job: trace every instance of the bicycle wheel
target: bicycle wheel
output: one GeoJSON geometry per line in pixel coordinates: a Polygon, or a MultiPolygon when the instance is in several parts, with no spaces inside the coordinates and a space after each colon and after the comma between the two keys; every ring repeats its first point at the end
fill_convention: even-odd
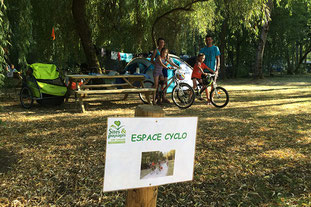
{"type": "Polygon", "coordinates": [[[228,104],[229,100],[229,95],[227,91],[222,87],[216,87],[210,92],[210,96],[211,102],[214,106],[220,108],[224,107],[228,104]]]}
{"type": "Polygon", "coordinates": [[[193,103],[195,98],[195,94],[193,89],[189,84],[185,83],[179,83],[181,84],[177,85],[173,88],[172,95],[172,99],[175,105],[183,109],[190,107],[193,103]]]}
{"type": "MultiPolygon", "coordinates": [[[[148,104],[149,104],[148,99],[149,97],[149,99],[151,102],[153,98],[153,94],[151,93],[150,92],[147,98],[146,94],[144,93],[139,93],[139,97],[142,101],[143,103],[148,104]]],[[[154,83],[150,80],[146,80],[142,83],[144,83],[144,87],[147,88],[154,88],[154,83]]]]}
{"type": "Polygon", "coordinates": [[[21,104],[24,108],[29,109],[32,107],[33,103],[34,99],[33,101],[33,96],[31,90],[26,86],[22,87],[22,88],[20,92],[20,100],[21,104]]]}

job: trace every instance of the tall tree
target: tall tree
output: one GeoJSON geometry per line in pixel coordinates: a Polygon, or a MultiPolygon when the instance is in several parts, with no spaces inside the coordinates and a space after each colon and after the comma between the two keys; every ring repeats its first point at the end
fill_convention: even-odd
{"type": "Polygon", "coordinates": [[[5,59],[8,44],[9,44],[8,39],[9,24],[7,19],[5,15],[6,13],[6,7],[3,1],[0,1],[0,23],[1,21],[0,28],[0,86],[2,86],[4,78],[4,71],[6,64],[6,57],[5,59]]]}
{"type": "Polygon", "coordinates": [[[86,20],[86,0],[73,0],[72,3],[72,11],[73,17],[75,22],[76,30],[81,40],[81,41],[84,51],[88,65],[89,69],[95,70],[99,73],[103,73],[102,72],[100,68],[99,62],[96,55],[96,51],[94,45],[92,41],[91,31],[89,27],[88,23],[86,20]]]}
{"type": "Polygon", "coordinates": [[[264,5],[264,12],[265,16],[264,17],[264,23],[262,27],[260,36],[259,41],[256,58],[256,61],[254,69],[253,77],[257,79],[262,79],[263,77],[263,72],[262,68],[263,64],[263,59],[265,48],[266,43],[269,29],[269,27],[271,20],[271,13],[274,6],[274,4],[273,0],[268,0],[264,5]]]}
{"type": "Polygon", "coordinates": [[[27,61],[27,56],[29,52],[32,41],[33,19],[31,15],[32,11],[32,3],[28,0],[22,0],[18,1],[7,1],[7,15],[9,20],[10,26],[11,36],[10,41],[12,42],[12,46],[9,50],[11,60],[15,65],[17,64],[22,65],[26,65],[27,61]]]}
{"type": "Polygon", "coordinates": [[[264,60],[266,66],[271,72],[277,68],[282,68],[287,69],[288,74],[298,73],[304,71],[299,66],[306,57],[306,54],[310,53],[311,45],[310,41],[311,35],[311,3],[307,0],[283,0],[277,4],[273,10],[271,18],[273,19],[269,28],[269,36],[267,40],[266,49],[264,60]],[[299,46],[299,50],[297,52],[297,45],[299,46]],[[297,62],[297,56],[299,60],[297,62]]]}

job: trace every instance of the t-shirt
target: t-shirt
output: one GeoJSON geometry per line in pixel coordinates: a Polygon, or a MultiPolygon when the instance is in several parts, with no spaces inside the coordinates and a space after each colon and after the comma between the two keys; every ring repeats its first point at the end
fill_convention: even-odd
{"type": "Polygon", "coordinates": [[[158,48],[156,48],[156,52],[157,51],[154,59],[156,60],[159,55],[160,57],[160,52],[158,48]]]}
{"type": "MultiPolygon", "coordinates": [[[[202,72],[201,71],[199,68],[198,63],[196,63],[193,69],[192,75],[191,78],[196,78],[201,79],[202,72]]],[[[203,62],[201,65],[201,69],[203,69],[203,70],[208,68],[203,62]]]]}
{"type": "MultiPolygon", "coordinates": [[[[156,74],[157,75],[161,75],[162,73],[163,66],[161,64],[157,58],[155,62],[154,75],[156,74]]],[[[161,58],[160,57],[160,61],[165,65],[166,65],[166,60],[161,58]]]]}
{"type": "Polygon", "coordinates": [[[204,53],[205,54],[205,58],[204,63],[210,68],[215,71],[216,69],[216,56],[219,56],[221,54],[219,49],[218,47],[213,45],[213,46],[210,47],[206,46],[200,50],[200,53],[204,53]]]}

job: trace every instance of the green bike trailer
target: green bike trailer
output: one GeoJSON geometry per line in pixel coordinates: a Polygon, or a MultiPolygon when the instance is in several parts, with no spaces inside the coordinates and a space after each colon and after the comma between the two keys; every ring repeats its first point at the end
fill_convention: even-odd
{"type": "Polygon", "coordinates": [[[25,108],[32,108],[33,103],[35,99],[39,104],[50,105],[58,105],[63,103],[65,96],[67,92],[67,88],[64,83],[64,82],[60,76],[56,66],[52,64],[35,63],[28,66],[27,70],[23,74],[23,83],[22,88],[20,93],[20,97],[21,105],[25,108]]]}

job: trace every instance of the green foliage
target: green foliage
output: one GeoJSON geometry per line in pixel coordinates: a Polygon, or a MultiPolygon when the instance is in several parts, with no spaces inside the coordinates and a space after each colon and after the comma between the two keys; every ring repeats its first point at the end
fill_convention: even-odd
{"type": "Polygon", "coordinates": [[[9,50],[10,57],[11,61],[15,64],[24,65],[27,63],[27,56],[29,53],[29,48],[31,44],[32,40],[32,26],[33,18],[31,18],[32,6],[29,0],[22,0],[18,1],[7,1],[7,15],[10,22],[10,29],[12,46],[9,50]]]}
{"type": "MultiPolygon", "coordinates": [[[[171,52],[196,55],[200,48],[204,46],[204,37],[206,33],[215,34],[215,44],[219,46],[220,44],[224,45],[223,51],[225,64],[235,69],[228,74],[233,77],[251,72],[256,52],[258,35],[262,24],[272,18],[271,33],[268,38],[264,62],[267,67],[279,62],[285,63],[289,61],[288,67],[294,68],[296,61],[296,44],[300,45],[303,54],[310,47],[310,20],[311,6],[309,0],[276,0],[272,16],[266,15],[267,8],[266,4],[267,0],[212,0],[204,2],[199,2],[192,5],[193,11],[180,11],[171,13],[160,20],[155,26],[155,38],[164,37],[171,52]]],[[[17,1],[6,1],[7,9],[1,2],[0,22],[2,22],[0,32],[0,63],[4,63],[3,54],[3,48],[8,46],[8,40],[13,45],[9,49],[10,61],[20,68],[26,63],[41,62],[51,62],[66,70],[70,70],[79,64],[85,62],[85,57],[75,28],[71,10],[72,0],[39,1],[33,0],[21,0],[17,1]],[[51,40],[51,31],[54,26],[56,39],[51,40]]],[[[147,53],[153,49],[153,41],[151,35],[152,26],[157,17],[175,8],[183,7],[193,1],[190,0],[151,1],[135,0],[87,0],[86,8],[87,20],[92,33],[92,41],[98,47],[104,47],[109,50],[137,53],[143,52],[147,53]]],[[[4,70],[0,67],[0,73],[4,70]]]]}
{"type": "Polygon", "coordinates": [[[178,54],[184,54],[197,55],[199,49],[205,45],[203,40],[208,30],[213,30],[214,28],[213,20],[215,5],[213,2],[200,2],[193,5],[193,12],[180,12],[173,14],[159,22],[156,28],[156,32],[157,36],[165,37],[167,43],[170,50],[171,50],[178,54]]]}
{"type": "Polygon", "coordinates": [[[93,40],[96,45],[109,49],[119,51],[134,52],[141,52],[146,50],[146,49],[151,43],[148,30],[150,30],[150,17],[152,14],[154,5],[148,1],[143,1],[139,0],[135,1],[126,1],[122,0],[116,1],[108,1],[94,0],[89,3],[87,9],[93,36],[93,40]]]}
{"type": "MultiPolygon", "coordinates": [[[[165,1],[140,1],[142,0],[130,1],[123,0],[115,1],[107,1],[92,0],[88,6],[88,14],[94,42],[99,46],[103,46],[109,49],[136,53],[147,52],[153,49],[153,43],[151,37],[151,28],[154,22],[157,17],[172,9],[183,6],[191,1],[170,1],[169,3],[165,1]]],[[[193,7],[195,12],[185,12],[181,11],[173,13],[164,18],[156,25],[155,32],[156,38],[161,37],[165,38],[169,49],[178,53],[185,52],[193,52],[192,48],[195,43],[196,37],[189,41],[189,36],[197,37],[198,36],[202,37],[206,32],[206,27],[211,28],[213,19],[213,1],[210,3],[196,3],[193,7]]]]}
{"type": "Polygon", "coordinates": [[[270,18],[265,15],[265,7],[266,0],[238,0],[234,1],[224,0],[215,1],[216,6],[215,11],[214,23],[215,27],[213,31],[216,41],[215,43],[219,46],[222,54],[222,59],[224,59],[224,64],[222,68],[225,77],[231,77],[235,78],[239,76],[247,76],[251,73],[256,54],[256,43],[258,38],[259,30],[264,19],[270,18]]]}
{"type": "Polygon", "coordinates": [[[3,1],[1,1],[0,4],[0,89],[4,82],[4,77],[6,62],[5,58],[6,54],[5,49],[9,44],[8,40],[9,36],[8,31],[9,24],[8,20],[6,16],[6,7],[3,1]]]}
{"type": "Polygon", "coordinates": [[[49,1],[21,0],[23,1],[14,2],[10,1],[8,4],[8,18],[10,22],[10,28],[12,32],[12,36],[11,41],[13,46],[10,50],[11,61],[16,64],[21,68],[27,63],[42,62],[55,63],[60,66],[67,67],[73,67],[78,60],[83,58],[78,37],[75,31],[71,11],[71,1],[49,1]],[[51,33],[54,26],[56,38],[53,42],[51,37],[51,33]]]}
{"type": "Polygon", "coordinates": [[[300,58],[311,46],[310,40],[311,36],[311,6],[309,1],[305,0],[282,0],[277,8],[276,7],[272,16],[273,21],[272,21],[270,29],[270,34],[268,39],[267,48],[267,54],[265,57],[265,61],[267,64],[267,68],[277,64],[282,66],[287,69],[289,73],[293,73],[294,69],[297,65],[300,58]]]}
{"type": "MultiPolygon", "coordinates": [[[[83,63],[85,60],[74,25],[71,12],[71,1],[34,1],[21,0],[17,3],[12,1],[8,6],[8,15],[11,25],[13,46],[10,52],[13,62],[17,63],[34,62],[53,62],[64,68],[75,67],[76,63],[83,63]],[[53,26],[55,30],[56,39],[52,41],[50,36],[53,26]]],[[[152,1],[146,1],[138,0],[134,1],[124,0],[87,0],[87,19],[92,32],[92,39],[94,44],[99,47],[119,51],[138,53],[143,52],[147,52],[153,49],[153,42],[151,38],[151,28],[156,18],[166,12],[179,7],[186,5],[192,1],[188,0],[178,1],[179,0],[165,1],[156,0],[152,1]]],[[[219,21],[232,15],[235,20],[230,23],[233,32],[240,29],[239,24],[242,18],[250,19],[252,9],[255,3],[260,0],[231,2],[228,7],[218,8],[221,3],[212,1],[194,3],[192,12],[186,11],[180,11],[172,13],[159,21],[155,28],[155,32],[156,38],[161,37],[165,37],[168,48],[178,54],[185,53],[195,55],[204,44],[203,38],[207,31],[217,31],[219,21]],[[231,11],[225,14],[220,11],[226,11],[227,8],[231,11]]]]}

